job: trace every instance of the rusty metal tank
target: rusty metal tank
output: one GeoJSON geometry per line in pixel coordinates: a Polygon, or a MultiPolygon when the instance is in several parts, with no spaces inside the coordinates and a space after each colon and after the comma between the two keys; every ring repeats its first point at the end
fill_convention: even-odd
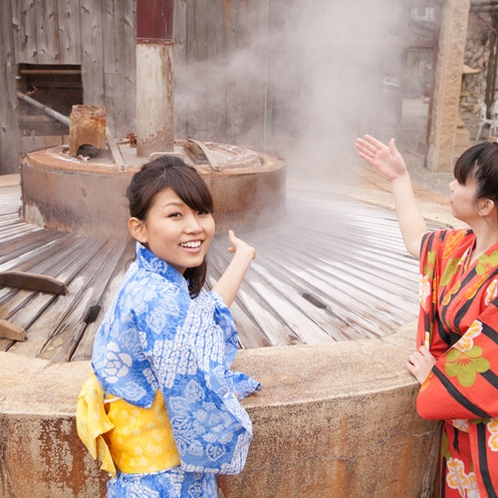
{"type": "MultiPolygon", "coordinates": [[[[92,158],[81,155],[74,157],[70,155],[68,146],[58,146],[27,153],[21,161],[22,217],[25,221],[42,227],[63,231],[72,231],[92,237],[127,238],[127,220],[129,216],[127,201],[124,194],[132,176],[149,158],[137,156],[136,149],[125,142],[118,146],[123,158],[123,166],[118,166],[111,156],[92,158]]],[[[187,140],[176,140],[173,153],[180,156],[188,163],[194,165],[209,187],[214,199],[217,230],[224,233],[228,228],[245,229],[270,225],[281,218],[285,210],[285,162],[278,157],[233,145],[187,140]]]]}

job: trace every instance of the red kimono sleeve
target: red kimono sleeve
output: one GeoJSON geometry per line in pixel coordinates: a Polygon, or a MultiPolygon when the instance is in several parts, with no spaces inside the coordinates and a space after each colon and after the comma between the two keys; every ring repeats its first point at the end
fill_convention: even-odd
{"type": "Polygon", "coordinates": [[[494,299],[471,325],[461,339],[439,357],[427,379],[421,387],[417,400],[417,411],[422,418],[439,420],[450,419],[469,419],[498,417],[498,300],[494,299]]]}

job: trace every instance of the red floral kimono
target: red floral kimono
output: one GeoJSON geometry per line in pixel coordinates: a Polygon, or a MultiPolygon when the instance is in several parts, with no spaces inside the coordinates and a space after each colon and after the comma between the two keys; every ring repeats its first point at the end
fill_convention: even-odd
{"type": "Polygon", "coordinates": [[[417,340],[417,346],[425,345],[438,360],[421,388],[417,400],[417,411],[425,419],[444,420],[441,453],[441,497],[498,497],[498,244],[494,245],[473,264],[468,264],[476,238],[471,230],[443,231],[427,233],[422,241],[420,268],[420,311],[417,340]]]}

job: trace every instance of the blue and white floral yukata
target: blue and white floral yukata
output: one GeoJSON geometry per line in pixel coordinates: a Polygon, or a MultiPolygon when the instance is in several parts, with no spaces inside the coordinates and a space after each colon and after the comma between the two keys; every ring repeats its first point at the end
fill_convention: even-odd
{"type": "Polygon", "coordinates": [[[203,290],[195,299],[190,298],[186,280],[181,274],[138,242],[135,261],[130,266],[114,303],[100,327],[95,338],[92,361],[93,372],[105,394],[120,398],[131,405],[143,408],[150,408],[158,391],[163,397],[181,464],[164,470],[138,473],[118,471],[108,484],[108,497],[207,498],[218,497],[215,474],[237,474],[243,470],[252,436],[252,423],[238,400],[260,389],[260,384],[243,373],[231,371],[230,367],[238,348],[237,334],[231,314],[219,294],[203,290]]]}

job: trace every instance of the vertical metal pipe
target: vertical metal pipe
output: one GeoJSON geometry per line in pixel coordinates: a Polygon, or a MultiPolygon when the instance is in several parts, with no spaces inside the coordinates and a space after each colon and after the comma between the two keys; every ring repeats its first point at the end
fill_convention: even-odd
{"type": "Polygon", "coordinates": [[[174,0],[137,0],[137,40],[144,40],[173,41],[173,24],[174,0]]]}
{"type": "Polygon", "coordinates": [[[147,156],[154,152],[171,152],[174,148],[174,118],[173,101],[174,79],[174,65],[173,52],[174,48],[173,33],[173,22],[174,0],[137,0],[137,31],[136,44],[137,78],[137,109],[136,113],[137,129],[137,155],[142,156],[147,156]]]}

